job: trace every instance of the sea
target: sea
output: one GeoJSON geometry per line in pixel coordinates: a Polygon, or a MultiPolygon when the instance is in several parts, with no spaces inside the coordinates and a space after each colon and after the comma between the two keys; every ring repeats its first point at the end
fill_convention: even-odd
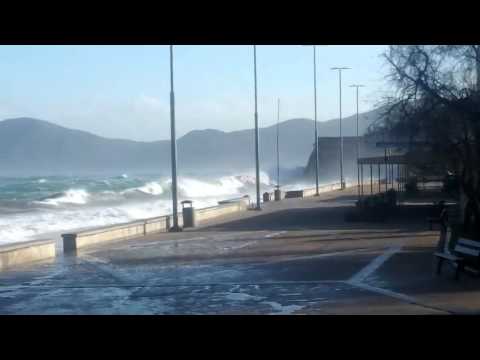
{"type": "MultiPolygon", "coordinates": [[[[170,214],[172,210],[171,189],[171,179],[169,175],[148,174],[136,175],[125,173],[112,175],[56,176],[0,177],[0,245],[18,242],[40,239],[60,238],[61,233],[82,229],[99,227],[170,214]]],[[[178,176],[178,189],[179,201],[192,199],[194,208],[201,208],[217,205],[218,201],[249,195],[255,202],[255,175],[251,172],[231,175],[178,176]]],[[[261,191],[273,191],[276,185],[266,172],[260,172],[261,191]]],[[[312,183],[295,182],[285,185],[284,190],[312,187],[312,183]]]]}

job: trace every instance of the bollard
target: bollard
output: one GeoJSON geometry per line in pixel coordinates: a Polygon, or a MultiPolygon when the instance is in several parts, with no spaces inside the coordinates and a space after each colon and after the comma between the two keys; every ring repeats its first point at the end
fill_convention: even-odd
{"type": "Polygon", "coordinates": [[[195,211],[193,207],[192,202],[191,200],[186,200],[181,202],[182,207],[183,223],[183,227],[187,228],[190,227],[195,227],[196,225],[195,211]],[[191,206],[186,206],[189,205],[191,206]]]}

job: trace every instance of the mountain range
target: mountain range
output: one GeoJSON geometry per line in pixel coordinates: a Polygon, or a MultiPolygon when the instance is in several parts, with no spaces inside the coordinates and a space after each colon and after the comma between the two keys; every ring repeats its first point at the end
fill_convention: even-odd
{"type": "MultiPolygon", "coordinates": [[[[0,176],[13,175],[42,175],[110,172],[114,173],[135,172],[170,172],[170,140],[164,140],[149,142],[105,138],[84,131],[65,128],[47,121],[30,118],[16,118],[0,121],[0,176]]],[[[211,129],[191,131],[177,140],[179,172],[235,172],[241,170],[249,170],[254,168],[254,129],[226,132],[211,129]]],[[[314,121],[307,119],[292,119],[279,123],[280,155],[281,167],[286,169],[306,166],[314,141],[314,121]]],[[[262,169],[270,169],[276,167],[276,139],[277,125],[261,128],[259,132],[260,158],[262,169]]],[[[335,119],[318,123],[318,135],[324,137],[338,137],[339,127],[339,119],[335,119]]],[[[380,110],[376,109],[359,115],[359,131],[362,135],[371,123],[379,117],[380,110]]],[[[356,116],[351,116],[343,119],[342,127],[344,136],[354,136],[356,131],[356,116]]]]}

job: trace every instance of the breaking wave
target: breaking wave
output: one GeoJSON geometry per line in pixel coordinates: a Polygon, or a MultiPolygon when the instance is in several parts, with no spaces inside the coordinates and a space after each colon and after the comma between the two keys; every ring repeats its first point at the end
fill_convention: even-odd
{"type": "MultiPolygon", "coordinates": [[[[140,219],[165,215],[171,212],[171,179],[167,177],[130,177],[124,174],[122,176],[95,178],[53,177],[37,178],[25,182],[25,179],[16,179],[0,180],[0,243],[8,243],[41,238],[47,236],[57,238],[61,232],[82,228],[89,228],[117,224],[140,219]]],[[[188,199],[194,201],[194,207],[199,208],[216,205],[220,201],[246,195],[255,196],[255,176],[250,174],[209,177],[178,177],[179,201],[188,199]]],[[[272,187],[268,175],[262,172],[260,178],[263,191],[270,191],[272,187]]]]}
{"type": "Polygon", "coordinates": [[[35,202],[40,204],[57,206],[61,204],[73,204],[82,205],[87,203],[89,198],[90,198],[90,194],[86,191],[82,189],[71,189],[64,192],[54,194],[48,197],[47,197],[35,202]]]}

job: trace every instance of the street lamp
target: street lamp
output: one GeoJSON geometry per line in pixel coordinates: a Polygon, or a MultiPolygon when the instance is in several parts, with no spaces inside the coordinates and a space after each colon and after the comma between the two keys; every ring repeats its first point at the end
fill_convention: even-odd
{"type": "Polygon", "coordinates": [[[357,168],[357,182],[358,192],[360,196],[360,176],[358,164],[359,156],[359,104],[358,100],[359,90],[360,87],[365,87],[364,85],[360,84],[354,84],[350,85],[350,87],[356,88],[356,148],[357,168]]]}
{"type": "Polygon", "coordinates": [[[182,230],[178,224],[178,207],[177,184],[177,180],[176,157],[177,151],[175,129],[175,102],[174,93],[173,60],[173,45],[170,45],[170,80],[171,84],[170,99],[170,108],[171,130],[171,155],[172,177],[172,190],[173,212],[173,226],[168,230],[173,232],[177,232],[182,230]]]}
{"type": "Polygon", "coordinates": [[[257,84],[257,73],[256,50],[256,45],[253,45],[254,65],[254,77],[255,99],[255,111],[254,115],[255,121],[255,147],[256,169],[256,206],[255,210],[261,210],[260,201],[260,183],[259,160],[259,138],[258,121],[258,117],[257,84]]]}
{"type": "Polygon", "coordinates": [[[342,80],[341,73],[342,75],[342,70],[347,70],[351,68],[345,67],[334,67],[330,69],[333,70],[338,70],[339,78],[339,111],[340,133],[340,172],[341,190],[345,189],[345,183],[343,173],[343,146],[342,125],[342,80]]]}
{"type": "Polygon", "coordinates": [[[313,45],[313,58],[314,90],[314,115],[315,137],[315,167],[316,189],[316,196],[319,196],[319,162],[318,143],[317,120],[317,98],[316,77],[317,79],[316,72],[316,45],[313,45]]]}
{"type": "Polygon", "coordinates": [[[277,108],[277,120],[276,139],[276,145],[277,165],[277,190],[280,190],[280,168],[279,161],[280,163],[279,148],[279,133],[280,113],[280,99],[278,99],[277,108]]]}

